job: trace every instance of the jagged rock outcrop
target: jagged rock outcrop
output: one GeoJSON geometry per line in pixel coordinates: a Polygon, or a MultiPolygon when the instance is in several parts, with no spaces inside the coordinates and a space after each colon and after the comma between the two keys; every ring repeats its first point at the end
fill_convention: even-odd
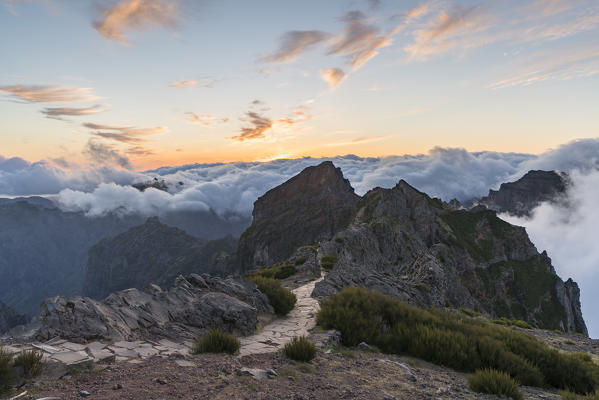
{"type": "Polygon", "coordinates": [[[586,334],[587,330],[581,315],[577,287],[571,282],[564,283],[557,275],[546,253],[540,254],[530,240],[524,228],[512,225],[498,218],[495,212],[479,205],[466,211],[456,202],[448,203],[432,198],[401,181],[392,189],[374,188],[356,202],[356,197],[332,164],[323,164],[304,172],[266,194],[255,203],[254,222],[242,237],[239,254],[246,265],[269,264],[287,259],[291,264],[299,257],[290,246],[312,245],[304,248],[316,250],[318,262],[323,266],[333,267],[322,282],[317,283],[313,296],[323,299],[344,287],[358,286],[374,289],[419,306],[452,307],[467,307],[494,317],[521,319],[539,327],[586,334]],[[320,208],[328,210],[343,210],[343,224],[330,224],[330,219],[320,217],[324,212],[320,208]],[[344,195],[330,195],[331,180],[344,195]],[[356,204],[346,216],[351,203],[356,204]]]}
{"type": "Polygon", "coordinates": [[[566,191],[568,184],[568,176],[564,173],[553,171],[531,170],[518,180],[514,182],[506,183],[502,183],[498,191],[490,190],[488,195],[478,201],[478,204],[484,205],[488,208],[496,211],[499,213],[507,213],[518,216],[527,216],[536,207],[542,202],[558,200],[566,191]]]}
{"type": "Polygon", "coordinates": [[[334,240],[322,243],[318,254],[336,257],[338,261],[332,271],[315,287],[314,296],[324,298],[346,286],[359,286],[377,290],[419,306],[452,307],[467,307],[494,317],[504,317],[524,320],[539,327],[587,334],[580,310],[576,284],[563,282],[557,275],[546,253],[539,254],[523,228],[512,225],[498,218],[495,212],[482,207],[476,207],[470,210],[460,210],[418,191],[401,180],[393,189],[376,188],[367,193],[357,205],[354,219],[348,228],[337,233],[334,240]]]}
{"type": "Polygon", "coordinates": [[[258,199],[254,204],[252,225],[241,235],[238,251],[238,265],[244,269],[272,264],[287,259],[298,247],[330,239],[334,234],[349,223],[353,209],[359,197],[355,193],[348,180],[344,178],[340,169],[335,167],[329,160],[317,166],[309,167],[283,184],[269,191],[258,199]]]}
{"type": "Polygon", "coordinates": [[[5,304],[0,301],[0,334],[18,325],[26,323],[26,317],[19,314],[5,304]]]}
{"type": "Polygon", "coordinates": [[[113,238],[103,239],[89,250],[85,273],[83,295],[98,299],[102,299],[112,292],[129,288],[143,288],[152,283],[161,286],[170,286],[177,276],[193,273],[213,273],[224,275],[228,274],[229,255],[235,251],[237,241],[231,237],[210,241],[199,239],[189,235],[185,231],[162,224],[157,217],[151,217],[144,224],[130,229],[113,238]]]}
{"type": "MultiPolygon", "coordinates": [[[[94,340],[152,340],[160,338],[171,338],[179,340],[186,338],[193,338],[211,328],[217,328],[238,334],[247,335],[253,333],[258,325],[258,314],[274,312],[265,295],[260,292],[254,284],[240,279],[214,277],[206,274],[198,275],[192,274],[187,277],[179,276],[171,288],[165,291],[154,284],[143,290],[129,289],[111,294],[103,301],[97,301],[90,298],[76,296],[68,299],[62,296],[46,299],[41,305],[33,326],[33,338],[43,341],[58,336],[64,339],[76,342],[82,342],[94,340]]],[[[30,328],[21,331],[32,332],[30,328]]]]}

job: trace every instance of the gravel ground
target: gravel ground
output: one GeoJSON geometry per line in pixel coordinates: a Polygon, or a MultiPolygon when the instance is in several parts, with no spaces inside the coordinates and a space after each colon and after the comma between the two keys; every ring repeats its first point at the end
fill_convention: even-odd
{"type": "MultiPolygon", "coordinates": [[[[82,398],[82,390],[88,393],[87,399],[129,399],[133,400],[170,399],[310,399],[318,400],[343,399],[387,400],[396,399],[424,400],[443,399],[497,399],[497,397],[472,393],[468,390],[466,377],[462,374],[415,359],[346,349],[341,353],[334,350],[329,354],[320,352],[310,365],[297,363],[284,359],[277,353],[238,357],[211,354],[186,357],[194,365],[190,367],[180,367],[175,359],[156,358],[138,364],[122,363],[110,366],[104,370],[80,373],[29,390],[29,395],[19,399],[38,399],[44,397],[57,397],[62,400],[82,398]],[[238,373],[242,367],[267,369],[272,368],[278,373],[278,377],[258,379],[238,373]]],[[[560,399],[556,394],[531,388],[522,388],[526,399],[560,399]]]]}

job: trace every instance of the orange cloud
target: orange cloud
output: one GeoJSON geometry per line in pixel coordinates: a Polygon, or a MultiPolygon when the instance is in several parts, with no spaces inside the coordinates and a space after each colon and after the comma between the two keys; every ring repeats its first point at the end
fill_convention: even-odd
{"type": "Polygon", "coordinates": [[[323,80],[328,83],[330,89],[333,90],[346,79],[347,75],[344,71],[339,68],[329,68],[320,70],[320,73],[323,80]]]}
{"type": "Polygon", "coordinates": [[[240,135],[232,137],[231,139],[239,141],[252,140],[263,138],[265,137],[265,133],[272,128],[273,124],[272,120],[257,113],[258,112],[249,111],[245,114],[249,117],[249,123],[253,126],[247,127],[242,127],[240,135]]]}
{"type": "Polygon", "coordinates": [[[192,80],[176,81],[171,84],[170,87],[175,88],[181,88],[204,87],[210,87],[214,84],[215,80],[210,78],[204,78],[202,79],[192,80]]]}
{"type": "Polygon", "coordinates": [[[205,115],[194,112],[184,112],[188,116],[187,121],[194,124],[201,124],[207,127],[213,126],[217,123],[225,123],[229,121],[229,118],[218,118],[214,116],[210,115],[205,115]]]}
{"type": "Polygon", "coordinates": [[[93,134],[96,136],[129,144],[138,144],[147,141],[146,136],[149,136],[163,133],[169,130],[167,127],[162,126],[151,128],[141,128],[133,126],[115,126],[91,123],[84,123],[83,126],[89,129],[94,130],[93,134]]]}
{"type": "Polygon", "coordinates": [[[129,29],[141,30],[157,26],[164,27],[170,27],[174,25],[179,13],[178,1],[168,0],[123,0],[103,11],[93,25],[100,34],[108,39],[114,40],[124,44],[129,44],[124,35],[124,30],[129,29]]]}
{"type": "Polygon", "coordinates": [[[56,102],[64,102],[68,103],[75,102],[86,102],[101,99],[92,94],[92,88],[81,88],[58,85],[14,85],[12,86],[4,86],[0,87],[0,92],[8,93],[21,100],[28,102],[45,102],[49,103],[56,102]]]}
{"type": "Polygon", "coordinates": [[[88,107],[77,107],[73,108],[61,107],[52,107],[44,108],[41,113],[45,114],[47,118],[62,120],[64,116],[77,116],[90,115],[100,113],[104,111],[103,107],[99,104],[88,107]]]}
{"type": "Polygon", "coordinates": [[[301,53],[321,42],[327,39],[331,36],[329,33],[315,30],[309,31],[289,31],[283,35],[279,49],[274,53],[266,57],[265,60],[269,62],[290,62],[298,58],[301,53]]]}

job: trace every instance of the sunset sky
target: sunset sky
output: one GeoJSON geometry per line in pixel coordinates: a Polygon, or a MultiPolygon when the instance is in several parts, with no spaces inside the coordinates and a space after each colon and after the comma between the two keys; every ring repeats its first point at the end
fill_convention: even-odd
{"type": "Polygon", "coordinates": [[[246,161],[353,154],[368,156],[425,153],[435,146],[464,148],[471,151],[485,150],[539,153],[576,138],[597,137],[599,114],[599,2],[571,0],[428,1],[356,0],[321,1],[145,0],[92,1],[82,0],[0,0],[0,156],[50,161],[65,166],[97,161],[138,169],[195,162],[246,161]]]}

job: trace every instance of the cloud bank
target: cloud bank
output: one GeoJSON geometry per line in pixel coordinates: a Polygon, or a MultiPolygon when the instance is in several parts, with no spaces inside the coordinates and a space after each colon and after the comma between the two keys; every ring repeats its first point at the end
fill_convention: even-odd
{"type": "Polygon", "coordinates": [[[599,338],[599,321],[594,317],[599,306],[599,298],[595,293],[599,283],[599,276],[596,271],[599,266],[599,246],[597,246],[597,229],[599,222],[599,172],[595,170],[587,172],[576,171],[570,174],[572,179],[572,184],[568,192],[569,206],[545,203],[535,209],[531,218],[517,218],[505,215],[501,217],[512,223],[526,227],[528,233],[539,250],[547,250],[559,275],[563,277],[571,277],[581,285],[581,299],[583,314],[589,326],[590,337],[599,338]]]}

